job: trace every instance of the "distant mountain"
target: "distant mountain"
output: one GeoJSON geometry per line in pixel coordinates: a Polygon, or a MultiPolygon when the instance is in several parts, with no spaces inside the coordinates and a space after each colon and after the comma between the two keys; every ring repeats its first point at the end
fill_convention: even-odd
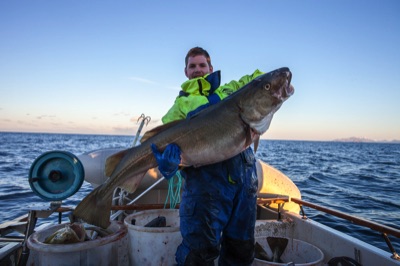
{"type": "Polygon", "coordinates": [[[390,140],[392,141],[385,140],[379,141],[366,138],[362,137],[351,137],[347,138],[335,139],[332,141],[339,142],[357,142],[362,143],[360,142],[367,143],[371,142],[382,143],[400,143],[400,140],[390,140]]]}
{"type": "Polygon", "coordinates": [[[362,137],[348,137],[350,138],[346,138],[336,139],[332,141],[343,142],[376,142],[373,140],[362,137]]]}

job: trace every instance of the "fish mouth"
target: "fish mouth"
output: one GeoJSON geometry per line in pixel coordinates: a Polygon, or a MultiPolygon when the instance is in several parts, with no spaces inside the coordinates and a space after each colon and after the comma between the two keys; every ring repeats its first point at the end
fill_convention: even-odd
{"type": "Polygon", "coordinates": [[[290,97],[290,96],[294,94],[294,88],[292,84],[291,83],[292,78],[292,74],[290,70],[288,68],[286,72],[286,81],[284,91],[284,98],[286,99],[290,97]]]}
{"type": "Polygon", "coordinates": [[[294,87],[289,83],[287,87],[286,85],[285,91],[286,97],[287,95],[286,99],[287,98],[294,94],[294,87]]]}
{"type": "Polygon", "coordinates": [[[275,97],[281,101],[284,101],[294,94],[294,88],[291,84],[292,76],[290,69],[285,67],[280,69],[276,70],[274,74],[278,81],[277,83],[279,84],[277,88],[273,94],[275,97]]]}

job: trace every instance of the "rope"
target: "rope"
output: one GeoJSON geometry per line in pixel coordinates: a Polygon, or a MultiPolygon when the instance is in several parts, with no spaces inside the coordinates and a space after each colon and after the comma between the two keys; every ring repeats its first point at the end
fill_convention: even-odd
{"type": "Polygon", "coordinates": [[[169,200],[170,204],[170,209],[175,209],[176,205],[180,202],[180,198],[182,182],[182,177],[180,173],[180,171],[177,171],[175,175],[168,181],[168,192],[164,206],[164,210],[169,200]]]}

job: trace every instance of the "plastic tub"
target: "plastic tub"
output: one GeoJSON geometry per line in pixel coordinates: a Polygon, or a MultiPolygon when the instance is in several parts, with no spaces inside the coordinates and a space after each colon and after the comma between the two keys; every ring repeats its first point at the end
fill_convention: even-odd
{"type": "MultiPolygon", "coordinates": [[[[320,249],[315,246],[311,244],[297,239],[287,238],[288,242],[287,246],[280,258],[282,263],[267,261],[258,259],[254,259],[253,265],[273,265],[271,266],[280,265],[286,265],[292,261],[296,266],[302,266],[323,265],[324,254],[320,249]]],[[[263,236],[264,237],[256,237],[256,241],[260,244],[267,253],[268,257],[272,258],[272,252],[269,246],[267,241],[267,237],[263,236]]]]}
{"type": "Polygon", "coordinates": [[[33,233],[28,239],[27,244],[30,250],[28,265],[113,265],[128,265],[128,256],[126,248],[127,242],[127,229],[125,225],[120,222],[112,221],[108,229],[114,233],[105,237],[73,244],[45,244],[44,240],[56,231],[66,226],[63,224],[59,224],[51,226],[43,230],[33,233]]]}
{"type": "Polygon", "coordinates": [[[182,239],[179,228],[179,210],[171,209],[163,209],[161,210],[148,210],[139,212],[132,214],[125,218],[124,222],[128,229],[128,235],[130,247],[129,251],[130,265],[172,265],[176,264],[175,259],[175,252],[182,239]],[[143,227],[149,222],[158,217],[163,215],[166,219],[166,223],[167,227],[143,227]],[[133,218],[135,221],[135,225],[132,225],[133,218]]]}

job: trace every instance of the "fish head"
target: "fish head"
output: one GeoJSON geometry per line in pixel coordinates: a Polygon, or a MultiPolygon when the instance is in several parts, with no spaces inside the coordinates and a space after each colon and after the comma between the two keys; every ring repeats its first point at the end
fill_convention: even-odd
{"type": "Polygon", "coordinates": [[[287,100],[294,92],[294,88],[291,84],[292,74],[288,67],[284,67],[264,74],[257,77],[245,87],[243,89],[243,94],[240,101],[239,106],[241,113],[240,115],[243,121],[251,128],[253,135],[258,136],[263,134],[268,130],[274,114],[281,106],[283,102],[287,100]]]}
{"type": "Polygon", "coordinates": [[[277,99],[277,100],[282,102],[288,99],[294,92],[294,88],[291,84],[292,74],[288,67],[284,67],[271,72],[265,74],[260,78],[260,82],[264,83],[264,90],[270,91],[271,95],[277,99]]]}

